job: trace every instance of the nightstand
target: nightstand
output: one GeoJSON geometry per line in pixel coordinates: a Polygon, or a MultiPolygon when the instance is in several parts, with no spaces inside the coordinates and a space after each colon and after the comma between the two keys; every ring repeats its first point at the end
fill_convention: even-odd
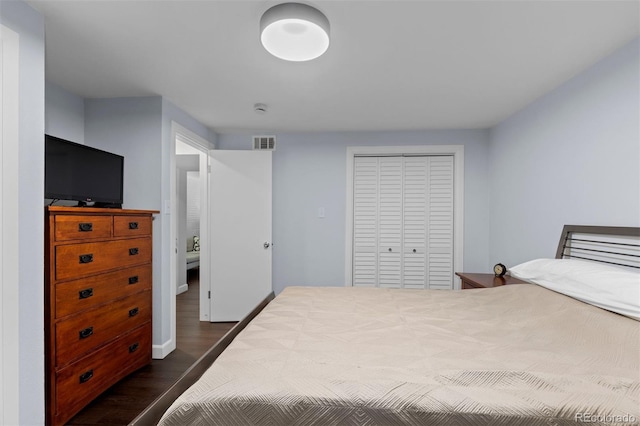
{"type": "Polygon", "coordinates": [[[490,273],[469,273],[455,272],[461,279],[461,289],[486,288],[490,288],[510,284],[525,284],[526,282],[510,276],[508,275],[501,277],[496,276],[490,273]]]}

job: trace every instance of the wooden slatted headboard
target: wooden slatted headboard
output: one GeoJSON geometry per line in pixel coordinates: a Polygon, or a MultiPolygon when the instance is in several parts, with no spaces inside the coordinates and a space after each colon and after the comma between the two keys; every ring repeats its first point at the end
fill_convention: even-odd
{"type": "Polygon", "coordinates": [[[640,227],[583,226],[579,225],[565,225],[563,229],[556,253],[556,259],[579,259],[627,267],[640,269],[640,227]]]}

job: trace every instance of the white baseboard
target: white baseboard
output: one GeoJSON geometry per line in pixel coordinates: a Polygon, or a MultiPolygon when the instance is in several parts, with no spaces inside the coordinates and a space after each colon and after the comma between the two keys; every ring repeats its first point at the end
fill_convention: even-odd
{"type": "Polygon", "coordinates": [[[172,340],[170,340],[161,345],[152,345],[152,359],[163,359],[176,348],[176,343],[172,340]]]}
{"type": "Polygon", "coordinates": [[[182,285],[180,285],[177,289],[177,295],[181,294],[187,291],[188,291],[188,284],[186,283],[182,285]]]}

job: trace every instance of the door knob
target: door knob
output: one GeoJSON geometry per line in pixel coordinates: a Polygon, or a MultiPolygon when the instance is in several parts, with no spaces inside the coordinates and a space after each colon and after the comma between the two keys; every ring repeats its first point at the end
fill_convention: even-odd
{"type": "Polygon", "coordinates": [[[265,249],[268,249],[270,247],[270,243],[268,242],[264,242],[263,246],[264,246],[265,249]]]}

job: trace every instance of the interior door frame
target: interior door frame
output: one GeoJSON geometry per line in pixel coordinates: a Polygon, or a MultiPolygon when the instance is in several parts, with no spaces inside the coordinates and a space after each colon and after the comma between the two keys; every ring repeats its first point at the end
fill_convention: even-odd
{"type": "Polygon", "coordinates": [[[0,129],[0,224],[0,424],[19,424],[19,349],[19,266],[18,249],[19,242],[18,227],[18,187],[19,175],[17,158],[19,153],[19,34],[0,24],[0,129]]]}
{"type": "MultiPolygon", "coordinates": [[[[464,145],[418,145],[414,146],[347,146],[346,165],[346,220],[345,249],[345,287],[353,286],[353,232],[354,226],[353,222],[354,202],[353,186],[354,182],[354,157],[359,156],[389,156],[412,155],[449,155],[454,157],[454,247],[453,270],[463,270],[464,218],[464,145]]],[[[453,280],[453,289],[460,289],[460,279],[454,273],[453,280]]]]}
{"type": "MultiPolygon", "coordinates": [[[[170,264],[170,327],[172,348],[168,348],[169,352],[175,349],[176,339],[176,317],[177,273],[177,251],[179,242],[177,242],[177,203],[176,188],[177,184],[176,149],[176,142],[177,138],[201,152],[200,157],[200,188],[201,194],[200,233],[201,237],[200,244],[200,257],[206,256],[210,251],[208,202],[208,152],[216,146],[173,120],[171,124],[170,168],[171,172],[170,183],[170,239],[171,243],[170,264]]],[[[210,279],[210,270],[207,262],[200,262],[199,321],[209,321],[210,316],[208,298],[210,279]]]]}

